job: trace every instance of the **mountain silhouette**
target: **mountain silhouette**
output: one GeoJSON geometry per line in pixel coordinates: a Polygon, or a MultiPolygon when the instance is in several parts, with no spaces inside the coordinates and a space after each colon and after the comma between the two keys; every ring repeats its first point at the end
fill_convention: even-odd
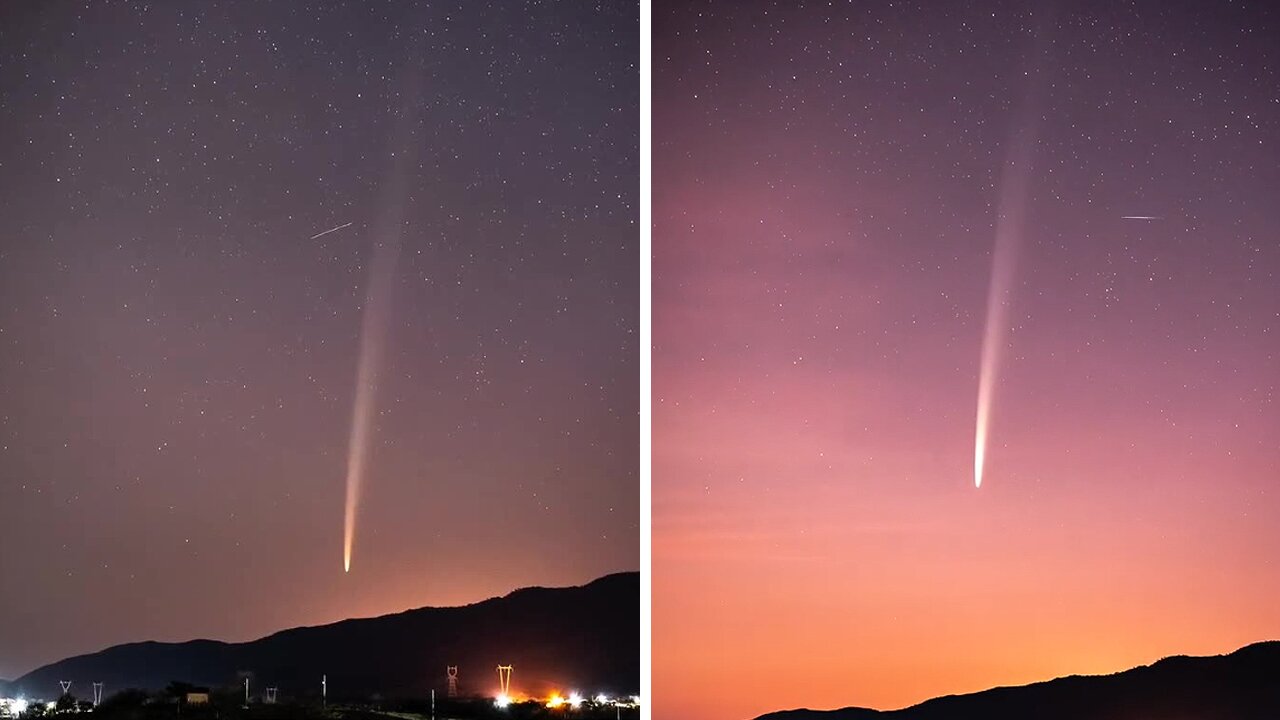
{"type": "Polygon", "coordinates": [[[962,720],[966,719],[1003,720],[1034,718],[1041,720],[1138,720],[1146,717],[1167,720],[1273,720],[1280,717],[1280,640],[1252,644],[1227,655],[1204,657],[1171,656],[1149,665],[1105,676],[1070,676],[1018,687],[999,687],[977,693],[939,697],[901,710],[879,711],[854,707],[825,711],[801,709],[776,712],[760,716],[759,720],[962,720]]]}
{"type": "Polygon", "coordinates": [[[202,640],[179,643],[142,642],[122,645],[46,665],[10,682],[10,693],[52,699],[60,694],[59,680],[72,680],[72,694],[85,695],[93,682],[104,682],[107,695],[126,688],[161,690],[174,680],[210,687],[234,687],[249,673],[251,693],[257,695],[263,686],[279,687],[279,698],[319,697],[322,676],[326,677],[330,700],[382,697],[425,697],[432,689],[444,693],[447,666],[458,666],[458,692],[465,695],[494,695],[498,684],[496,665],[514,665],[511,690],[539,695],[553,689],[630,695],[639,689],[639,573],[607,575],[583,586],[564,588],[532,587],[466,606],[416,609],[374,618],[346,620],[327,625],[289,629],[244,644],[202,640]]]}

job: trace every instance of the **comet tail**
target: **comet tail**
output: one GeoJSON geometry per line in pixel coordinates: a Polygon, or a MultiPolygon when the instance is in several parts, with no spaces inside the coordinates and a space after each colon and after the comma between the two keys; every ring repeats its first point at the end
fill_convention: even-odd
{"type": "Polygon", "coordinates": [[[397,229],[392,237],[380,244],[375,250],[363,314],[361,337],[347,466],[344,523],[344,571],[350,571],[356,519],[367,462],[370,430],[375,406],[376,386],[390,313],[391,292],[400,243],[397,229]]]}
{"type": "Polygon", "coordinates": [[[1048,14],[1042,17],[1032,57],[1033,67],[1026,75],[1028,84],[1024,101],[1014,122],[1001,178],[995,241],[986,307],[986,317],[980,356],[980,371],[977,404],[974,458],[974,480],[976,488],[980,488],[983,481],[994,392],[999,378],[1009,322],[1009,305],[1018,246],[1022,236],[1032,161],[1038,136],[1044,81],[1038,76],[1047,51],[1048,14]]]}
{"type": "Polygon", "coordinates": [[[356,527],[368,465],[376,396],[390,318],[396,266],[405,225],[405,206],[411,199],[409,194],[411,170],[416,167],[418,154],[412,131],[417,119],[416,109],[419,98],[412,82],[417,75],[406,72],[405,110],[400,114],[398,128],[393,137],[392,166],[383,192],[382,209],[374,226],[373,238],[375,243],[363,310],[346,475],[343,534],[343,563],[345,573],[350,571],[356,527]]]}

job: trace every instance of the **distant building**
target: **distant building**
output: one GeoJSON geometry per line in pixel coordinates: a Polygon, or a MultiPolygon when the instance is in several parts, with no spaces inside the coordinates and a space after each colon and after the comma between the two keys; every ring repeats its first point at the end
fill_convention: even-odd
{"type": "Polygon", "coordinates": [[[185,703],[192,705],[199,705],[208,704],[210,697],[208,692],[188,692],[185,697],[185,703]]]}

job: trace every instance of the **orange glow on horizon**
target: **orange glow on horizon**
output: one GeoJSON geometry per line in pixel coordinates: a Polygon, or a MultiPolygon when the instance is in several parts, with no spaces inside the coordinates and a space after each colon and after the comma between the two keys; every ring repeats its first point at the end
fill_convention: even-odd
{"type": "MultiPolygon", "coordinates": [[[[974,492],[972,382],[951,334],[881,321],[881,308],[916,297],[907,285],[899,295],[840,303],[849,282],[843,274],[818,275],[786,300],[785,313],[799,328],[760,321],[783,313],[764,278],[778,230],[737,208],[769,205],[768,194],[731,183],[715,189],[655,184],[655,222],[682,229],[663,241],[655,229],[655,269],[682,281],[654,287],[655,318],[653,380],[652,672],[654,716],[672,720],[740,720],[791,707],[897,709],[937,696],[1040,681],[1071,674],[1112,673],[1175,654],[1219,654],[1280,635],[1280,575],[1274,571],[1276,423],[1272,415],[1237,424],[1238,396],[1215,387],[1183,389],[1184,370],[1152,364],[1146,345],[1090,351],[1064,339],[1068,325],[1044,323],[1019,329],[1020,368],[1000,380],[999,481],[974,492]],[[695,210],[660,214],[662,195],[700,194],[695,210]],[[811,334],[842,339],[836,349],[811,349],[811,334]],[[891,345],[863,343],[849,326],[870,337],[892,337],[891,345]],[[1159,413],[1141,402],[1161,397],[1159,413]]],[[[822,238],[838,236],[837,212],[821,206],[822,189],[797,184],[787,257],[827,258],[822,238]]],[[[1050,301],[1030,297],[1026,311],[1051,313],[1050,301]]]]}
{"type": "MultiPolygon", "coordinates": [[[[852,705],[885,710],[904,707],[938,696],[1041,681],[1072,674],[1106,674],[1150,663],[1168,654],[1218,654],[1277,635],[1280,615],[1271,601],[1280,590],[1275,581],[1251,596],[1226,599],[1196,579],[1214,571],[1217,553],[1202,550],[1189,572],[1177,553],[1162,553],[1154,539],[1135,532],[1134,547],[1120,552],[1100,540],[1080,539],[1081,525],[1031,536],[1026,543],[952,552],[971,533],[954,524],[914,540],[885,525],[868,532],[837,527],[840,503],[831,500],[829,512],[818,513],[808,537],[782,532],[755,531],[736,537],[717,528],[665,527],[654,531],[653,667],[656,715],[676,720],[748,718],[787,708],[833,709],[852,705]],[[873,543],[898,545],[900,549],[877,559],[857,550],[873,543]],[[1072,560],[1080,541],[1079,555],[1095,558],[1086,564],[1072,560]],[[1037,564],[1056,567],[1055,578],[1037,564]]],[[[1098,525],[1113,528],[1125,521],[1110,516],[1098,525]]],[[[999,524],[1009,530],[1010,517],[999,517],[999,524]]]]}

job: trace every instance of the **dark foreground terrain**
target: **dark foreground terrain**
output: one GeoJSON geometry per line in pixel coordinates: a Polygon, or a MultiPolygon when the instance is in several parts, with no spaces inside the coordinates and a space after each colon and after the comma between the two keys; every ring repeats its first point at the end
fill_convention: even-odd
{"type": "Polygon", "coordinates": [[[981,692],[932,699],[911,707],[892,711],[879,711],[854,707],[828,711],[802,710],[781,711],[761,716],[760,720],[961,720],[971,718],[989,720],[1140,720],[1151,718],[1166,720],[1272,720],[1280,718],[1280,640],[1249,645],[1228,655],[1205,657],[1173,656],[1148,665],[1105,676],[1071,676],[1025,686],[996,688],[981,692]]]}
{"type": "Polygon", "coordinates": [[[553,718],[579,720],[639,720],[639,707],[586,704],[576,709],[563,708],[552,709],[539,702],[516,703],[504,708],[496,708],[491,698],[439,699],[433,711],[430,701],[380,701],[370,704],[325,705],[309,703],[287,703],[271,704],[255,702],[245,707],[242,695],[229,688],[211,691],[208,703],[195,704],[183,701],[180,694],[170,690],[154,693],[131,689],[122,691],[108,698],[95,710],[87,703],[64,696],[58,710],[45,710],[41,707],[33,707],[19,720],[549,720],[553,718]]]}
{"type": "Polygon", "coordinates": [[[618,696],[636,693],[639,687],[639,573],[622,573],[603,577],[579,588],[525,588],[501,597],[462,607],[415,609],[392,615],[287,630],[245,644],[203,640],[180,643],[147,642],[122,645],[49,664],[11,682],[9,694],[55,699],[60,693],[59,680],[72,680],[72,692],[85,698],[94,682],[103,682],[108,696],[122,688],[136,688],[155,693],[176,681],[214,688],[236,687],[249,676],[254,694],[268,686],[277,687],[281,702],[319,701],[321,677],[327,677],[328,701],[428,697],[431,691],[444,695],[447,665],[459,667],[458,690],[464,695],[491,695],[498,684],[496,665],[514,665],[512,688],[541,697],[551,690],[580,689],[585,693],[618,696]]]}

